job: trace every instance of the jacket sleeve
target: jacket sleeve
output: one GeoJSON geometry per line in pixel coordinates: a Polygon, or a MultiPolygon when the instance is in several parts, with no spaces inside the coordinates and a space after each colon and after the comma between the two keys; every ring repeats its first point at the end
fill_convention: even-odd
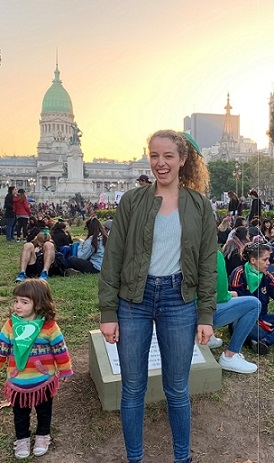
{"type": "Polygon", "coordinates": [[[0,369],[4,367],[9,356],[11,352],[11,342],[10,338],[12,330],[12,326],[11,325],[10,320],[7,320],[4,325],[0,333],[0,369]]]}
{"type": "Polygon", "coordinates": [[[85,242],[79,244],[77,251],[77,257],[85,260],[89,260],[93,253],[91,243],[91,237],[90,237],[84,241],[85,242]]]}
{"type": "Polygon", "coordinates": [[[114,217],[112,226],[105,249],[103,262],[101,272],[99,278],[99,308],[101,312],[101,322],[113,322],[117,321],[117,311],[119,300],[118,296],[120,288],[121,274],[124,258],[125,247],[130,217],[131,206],[130,205],[130,195],[124,194],[120,201],[117,211],[114,217]]]}
{"type": "Polygon", "coordinates": [[[17,204],[18,203],[20,199],[19,196],[13,196],[12,200],[13,202],[13,209],[16,210],[17,204]]]}
{"type": "Polygon", "coordinates": [[[13,210],[13,200],[11,195],[7,195],[5,198],[4,209],[8,209],[13,210]]]}
{"type": "Polygon", "coordinates": [[[28,215],[31,216],[31,212],[30,207],[27,199],[26,201],[25,199],[24,203],[24,207],[28,215]]]}
{"type": "Polygon", "coordinates": [[[198,286],[197,290],[198,302],[197,300],[198,308],[198,324],[213,325],[213,313],[216,308],[217,265],[217,239],[216,226],[210,202],[204,197],[204,210],[202,226],[202,238],[200,246],[198,269],[198,286]]]}
{"type": "Polygon", "coordinates": [[[267,286],[267,291],[269,296],[274,300],[274,277],[271,273],[267,272],[266,276],[267,286]]]}
{"type": "Polygon", "coordinates": [[[70,376],[73,374],[70,356],[63,336],[59,327],[56,322],[54,322],[50,338],[50,344],[51,348],[57,368],[61,377],[65,377],[70,376]]]}
{"type": "Polygon", "coordinates": [[[242,266],[241,266],[234,269],[229,277],[229,290],[232,291],[236,291],[238,295],[238,296],[242,296],[251,295],[251,294],[246,288],[245,282],[243,277],[243,273],[244,271],[242,266]]]}

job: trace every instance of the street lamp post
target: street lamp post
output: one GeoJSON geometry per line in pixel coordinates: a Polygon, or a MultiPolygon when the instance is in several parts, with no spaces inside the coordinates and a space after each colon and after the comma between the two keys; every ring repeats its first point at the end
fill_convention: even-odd
{"type": "Polygon", "coordinates": [[[233,176],[235,179],[235,188],[236,186],[235,190],[237,197],[238,195],[238,182],[240,177],[242,173],[240,167],[238,163],[236,163],[235,166],[235,170],[233,172],[233,176]]]}
{"type": "Polygon", "coordinates": [[[29,177],[28,182],[30,188],[30,192],[34,192],[35,191],[36,181],[34,178],[30,178],[29,177]]]}

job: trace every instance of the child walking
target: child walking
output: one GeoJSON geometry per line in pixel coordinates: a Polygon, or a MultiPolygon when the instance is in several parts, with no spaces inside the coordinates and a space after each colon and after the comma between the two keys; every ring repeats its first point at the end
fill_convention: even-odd
{"type": "Polygon", "coordinates": [[[37,456],[42,456],[47,452],[51,440],[50,432],[53,398],[57,392],[59,384],[59,377],[63,380],[72,375],[71,360],[61,331],[55,320],[56,310],[49,287],[46,281],[38,279],[26,279],[15,287],[13,293],[14,298],[13,311],[10,317],[5,323],[0,333],[0,368],[3,368],[8,358],[7,375],[4,392],[6,397],[10,402],[13,408],[15,431],[17,439],[14,444],[16,458],[22,459],[30,456],[30,416],[32,408],[35,408],[37,416],[37,426],[33,454],[37,456]]]}

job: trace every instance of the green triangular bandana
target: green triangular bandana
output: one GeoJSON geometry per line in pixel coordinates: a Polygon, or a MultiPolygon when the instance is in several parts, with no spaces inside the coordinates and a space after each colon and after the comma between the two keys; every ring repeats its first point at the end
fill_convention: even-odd
{"type": "Polygon", "coordinates": [[[203,156],[199,147],[195,140],[192,137],[188,132],[178,132],[182,137],[186,138],[193,147],[197,153],[200,157],[204,157],[203,156]]]}
{"type": "Polygon", "coordinates": [[[15,362],[17,367],[19,371],[23,371],[25,367],[27,362],[33,345],[44,324],[45,318],[40,315],[39,314],[35,320],[27,320],[21,317],[16,314],[12,314],[12,323],[14,338],[14,352],[15,362]]]}
{"type": "Polygon", "coordinates": [[[244,264],[244,269],[247,282],[251,295],[252,294],[256,291],[260,284],[263,276],[263,273],[257,270],[248,262],[244,264]]]}

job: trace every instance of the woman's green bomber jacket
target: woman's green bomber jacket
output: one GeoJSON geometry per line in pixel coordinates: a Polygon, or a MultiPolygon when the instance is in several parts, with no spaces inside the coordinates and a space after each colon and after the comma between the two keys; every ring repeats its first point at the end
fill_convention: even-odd
{"type": "MultiPolygon", "coordinates": [[[[99,282],[99,308],[101,312],[101,323],[117,321],[117,310],[119,302],[119,296],[125,300],[138,303],[142,301],[151,257],[154,222],[162,201],[162,197],[154,195],[156,184],[129,190],[122,197],[116,213],[106,247],[99,282]]],[[[179,194],[179,214],[182,227],[181,248],[181,268],[183,277],[181,291],[185,303],[197,299],[198,309],[198,324],[212,325],[213,312],[216,306],[216,261],[217,243],[216,228],[211,206],[208,199],[196,191],[181,187],[179,194]]]]}

